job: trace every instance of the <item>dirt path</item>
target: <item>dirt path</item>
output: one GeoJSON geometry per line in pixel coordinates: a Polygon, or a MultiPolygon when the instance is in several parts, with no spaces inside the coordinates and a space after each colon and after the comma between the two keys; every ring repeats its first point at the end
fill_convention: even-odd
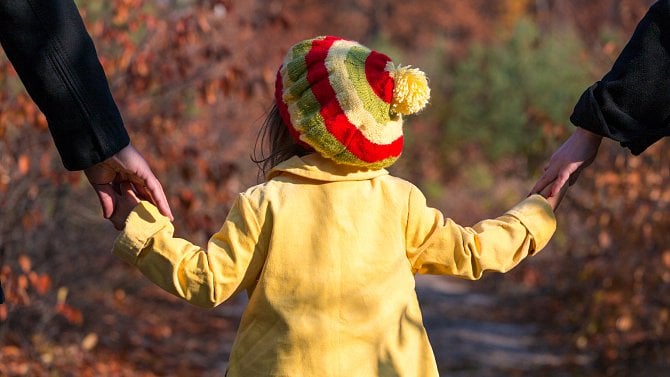
{"type": "Polygon", "coordinates": [[[469,282],[436,276],[417,276],[417,289],[424,316],[424,322],[434,349],[441,375],[452,376],[484,377],[503,376],[569,376],[560,370],[567,370],[566,366],[586,366],[590,360],[585,356],[574,357],[563,350],[547,345],[542,339],[538,325],[533,323],[504,323],[495,317],[496,308],[505,303],[498,296],[472,292],[469,282]]]}

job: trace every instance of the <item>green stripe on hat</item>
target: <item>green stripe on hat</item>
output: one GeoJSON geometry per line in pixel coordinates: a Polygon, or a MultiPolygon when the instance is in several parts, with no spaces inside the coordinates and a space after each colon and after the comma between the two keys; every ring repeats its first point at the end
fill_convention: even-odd
{"type": "Polygon", "coordinates": [[[285,89],[284,96],[289,95],[295,98],[299,97],[302,93],[309,88],[309,83],[306,78],[305,74],[307,70],[306,63],[304,57],[308,53],[312,46],[312,40],[308,40],[297,44],[291,50],[290,55],[285,63],[286,71],[286,75],[282,76],[284,83],[284,88],[288,88],[288,90],[285,89]]]}
{"type": "Polygon", "coordinates": [[[291,50],[290,55],[286,64],[287,68],[287,72],[292,82],[296,82],[303,75],[304,75],[307,69],[305,61],[305,57],[308,53],[312,47],[312,42],[314,39],[303,41],[295,45],[291,50]]]}
{"type": "Polygon", "coordinates": [[[353,46],[347,54],[345,61],[348,75],[364,107],[373,117],[378,124],[385,124],[391,120],[389,112],[391,105],[385,102],[377,96],[368,82],[365,72],[365,62],[371,51],[361,46],[353,46]]]}

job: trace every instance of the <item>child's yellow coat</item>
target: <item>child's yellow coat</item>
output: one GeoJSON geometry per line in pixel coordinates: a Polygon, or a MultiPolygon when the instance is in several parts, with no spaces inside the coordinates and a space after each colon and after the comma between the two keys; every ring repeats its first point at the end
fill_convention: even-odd
{"type": "Polygon", "coordinates": [[[424,196],[411,183],[389,175],[386,170],[362,171],[329,162],[315,154],[301,158],[295,157],[277,166],[270,174],[270,180],[239,195],[221,230],[211,238],[206,250],[173,236],[173,226],[152,205],[143,202],[129,215],[125,230],[115,242],[114,253],[139,269],[162,288],[196,305],[207,307],[215,306],[240,291],[247,290],[251,299],[242,319],[229,364],[228,376],[438,376],[436,364],[423,324],[414,284],[414,273],[434,273],[478,279],[485,270],[508,271],[524,258],[545,246],[555,229],[555,218],[549,205],[541,196],[531,196],[497,219],[483,221],[470,228],[462,227],[443,217],[439,211],[427,207],[424,196]]]}

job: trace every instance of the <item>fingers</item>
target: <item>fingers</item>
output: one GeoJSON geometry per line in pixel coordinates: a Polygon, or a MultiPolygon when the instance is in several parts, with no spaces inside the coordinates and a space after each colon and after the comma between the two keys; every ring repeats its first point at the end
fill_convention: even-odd
{"type": "Polygon", "coordinates": [[[559,190],[558,188],[557,194],[553,196],[552,192],[554,188],[558,182],[558,178],[546,186],[539,194],[543,196],[551,206],[554,211],[555,211],[565,195],[567,191],[568,186],[563,184],[559,190]]]}
{"type": "Polygon", "coordinates": [[[550,197],[548,200],[552,206],[553,210],[556,211],[566,194],[569,186],[568,185],[564,185],[558,190],[556,195],[550,197]]]}
{"type": "Polygon", "coordinates": [[[103,217],[108,220],[112,215],[114,211],[116,199],[117,195],[113,188],[110,184],[93,184],[92,186],[97,194],[103,213],[103,217]]]}
{"type": "Polygon", "coordinates": [[[116,211],[117,201],[121,196],[115,193],[113,185],[130,180],[133,184],[134,189],[122,190],[132,194],[137,199],[136,193],[142,198],[151,202],[156,205],[161,213],[173,221],[174,219],[162,186],[151,170],[148,164],[137,150],[130,144],[108,159],[85,170],[86,176],[95,189],[103,209],[103,217],[110,219],[116,211]]]}
{"type": "Polygon", "coordinates": [[[540,190],[537,192],[540,196],[541,195],[546,198],[550,197],[552,184],[556,181],[552,181],[540,190]]]}
{"type": "Polygon", "coordinates": [[[166,197],[162,187],[159,181],[155,177],[147,182],[147,189],[148,189],[156,205],[161,213],[167,217],[173,222],[174,219],[166,197]]]}
{"type": "Polygon", "coordinates": [[[567,183],[570,178],[572,172],[568,169],[562,169],[564,170],[560,171],[553,184],[551,189],[550,196],[557,196],[563,186],[567,183]]]}
{"type": "Polygon", "coordinates": [[[543,191],[547,185],[547,184],[544,174],[533,187],[530,192],[531,195],[537,193],[539,193],[543,191]]]}
{"type": "Polygon", "coordinates": [[[117,203],[119,203],[114,209],[114,211],[109,219],[113,224],[116,230],[123,230],[125,226],[125,221],[129,213],[124,210],[125,206],[121,204],[123,198],[119,193],[113,192],[117,203]]]}
{"type": "Polygon", "coordinates": [[[543,191],[546,187],[556,179],[556,176],[553,170],[545,170],[544,174],[543,174],[531,190],[531,194],[535,193],[539,193],[543,191]]]}
{"type": "Polygon", "coordinates": [[[564,187],[566,187],[565,182],[562,182],[558,179],[556,179],[551,186],[550,190],[548,195],[551,197],[554,197],[558,195],[563,188],[564,187]]]}
{"type": "Polygon", "coordinates": [[[161,213],[166,216],[172,221],[174,219],[162,186],[151,170],[148,164],[141,155],[132,145],[129,145],[114,156],[111,162],[131,180],[140,196],[156,205],[161,213]]]}
{"type": "Polygon", "coordinates": [[[137,180],[136,177],[132,177],[134,178],[133,184],[137,194],[138,194],[141,199],[146,200],[154,204],[156,204],[156,202],[152,194],[148,189],[146,185],[145,181],[138,179],[137,180]]]}
{"type": "Polygon", "coordinates": [[[153,203],[163,215],[167,217],[172,221],[174,220],[173,216],[163,189],[158,179],[149,172],[147,178],[143,179],[138,176],[141,180],[138,182],[134,182],[135,188],[140,197],[153,203]]]}
{"type": "Polygon", "coordinates": [[[109,218],[117,230],[121,230],[125,227],[125,223],[128,216],[140,201],[140,200],[135,193],[132,183],[125,181],[127,182],[121,182],[119,188],[120,193],[114,192],[112,194],[115,198],[116,206],[113,213],[109,218]]]}
{"type": "Polygon", "coordinates": [[[549,164],[544,173],[532,189],[530,193],[537,193],[542,191],[546,187],[551,184],[551,189],[550,196],[556,196],[563,187],[569,182],[570,185],[576,181],[580,171],[581,163],[562,163],[557,162],[549,164]]]}
{"type": "Polygon", "coordinates": [[[120,187],[121,191],[121,193],[123,196],[123,200],[133,205],[133,206],[139,203],[140,199],[137,195],[135,191],[134,186],[129,182],[123,182],[120,187]]]}

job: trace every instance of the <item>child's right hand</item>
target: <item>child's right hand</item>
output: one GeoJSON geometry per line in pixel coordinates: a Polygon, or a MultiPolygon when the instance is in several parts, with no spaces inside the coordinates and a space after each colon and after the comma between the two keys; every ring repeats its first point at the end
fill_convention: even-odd
{"type": "Polygon", "coordinates": [[[545,187],[539,194],[543,196],[549,203],[555,212],[557,208],[567,192],[568,185],[563,185],[560,190],[556,195],[551,196],[552,188],[555,182],[555,181],[545,186],[545,187]]]}
{"type": "Polygon", "coordinates": [[[114,191],[114,211],[112,215],[109,219],[117,230],[123,230],[125,226],[125,221],[134,208],[140,203],[140,199],[137,196],[131,183],[127,182],[123,182],[120,186],[120,194],[114,191]]]}

